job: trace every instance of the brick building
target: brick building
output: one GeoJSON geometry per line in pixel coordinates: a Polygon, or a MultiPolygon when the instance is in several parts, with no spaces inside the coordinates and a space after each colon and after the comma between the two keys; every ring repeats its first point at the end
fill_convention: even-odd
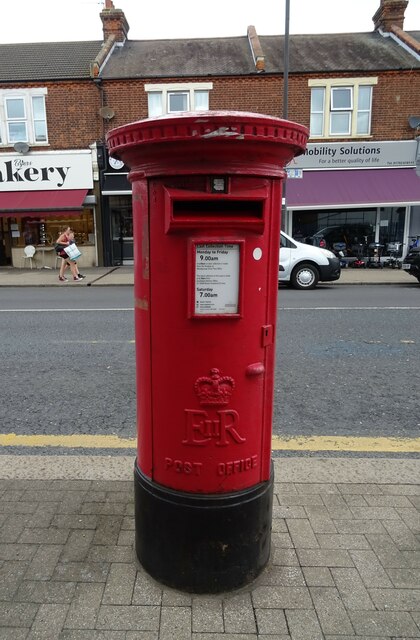
{"type": "MultiPolygon", "coordinates": [[[[53,256],[46,253],[59,227],[69,223],[75,228],[86,265],[131,263],[133,259],[131,193],[126,168],[108,157],[104,143],[107,130],[138,119],[189,110],[239,110],[283,116],[284,36],[259,36],[252,26],[243,37],[140,41],[130,41],[128,19],[110,0],[106,0],[101,16],[104,41],[0,45],[0,234],[0,263],[20,265],[24,244],[38,244],[43,261],[53,256]]],[[[287,180],[285,230],[294,235],[309,236],[326,227],[354,227],[349,246],[365,229],[363,241],[394,242],[408,243],[411,236],[420,235],[420,178],[416,174],[420,112],[420,31],[404,32],[404,14],[408,0],[380,0],[370,33],[290,35],[289,44],[288,118],[309,126],[311,134],[306,155],[298,159],[291,174],[304,177],[287,180]]]]}

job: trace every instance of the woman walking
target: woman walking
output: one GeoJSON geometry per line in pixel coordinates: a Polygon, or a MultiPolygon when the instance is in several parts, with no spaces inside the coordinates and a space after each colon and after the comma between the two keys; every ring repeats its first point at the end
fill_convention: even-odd
{"type": "Polygon", "coordinates": [[[68,281],[64,274],[67,267],[69,266],[73,277],[73,281],[80,281],[85,277],[79,272],[77,264],[75,260],[71,260],[65,251],[64,248],[74,243],[74,233],[70,227],[67,227],[58,237],[55,246],[55,251],[62,259],[58,279],[62,282],[68,281]]]}

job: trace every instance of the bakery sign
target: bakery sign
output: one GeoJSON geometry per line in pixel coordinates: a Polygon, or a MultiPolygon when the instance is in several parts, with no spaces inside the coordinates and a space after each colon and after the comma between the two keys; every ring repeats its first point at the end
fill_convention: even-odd
{"type": "Polygon", "coordinates": [[[0,154],[0,191],[27,191],[44,190],[92,189],[93,185],[92,160],[90,151],[59,153],[61,152],[18,154],[0,154]]]}

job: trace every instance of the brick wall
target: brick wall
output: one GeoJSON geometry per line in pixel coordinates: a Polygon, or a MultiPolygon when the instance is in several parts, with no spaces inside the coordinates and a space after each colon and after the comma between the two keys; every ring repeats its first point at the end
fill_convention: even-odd
{"type": "Polygon", "coordinates": [[[89,80],[83,83],[65,82],[56,83],[49,87],[47,100],[48,128],[49,140],[52,148],[85,148],[101,136],[102,120],[99,114],[100,100],[98,88],[89,80]]]}
{"type": "MultiPolygon", "coordinates": [[[[379,140],[391,140],[412,139],[414,135],[408,124],[409,116],[419,113],[420,76],[418,72],[405,71],[378,74],[378,82],[373,92],[372,138],[379,140]]],[[[213,89],[210,93],[210,109],[216,110],[222,109],[248,111],[282,117],[283,105],[283,82],[281,77],[268,75],[260,75],[252,77],[234,77],[212,78],[213,89]]],[[[115,118],[107,125],[108,129],[139,119],[147,117],[147,98],[142,81],[126,83],[114,81],[105,84],[106,101],[115,111],[115,118]]],[[[310,100],[309,79],[316,76],[289,76],[289,95],[288,118],[309,127],[310,100]]],[[[182,82],[198,82],[203,79],[191,77],[177,81],[182,82]]],[[[161,79],[156,80],[151,79],[147,82],[165,82],[161,79]]],[[[178,82],[172,79],[167,79],[167,82],[178,82]]],[[[354,73],[347,76],[353,77],[354,73]]]]}
{"type": "MultiPolygon", "coordinates": [[[[147,117],[147,96],[144,90],[145,81],[103,81],[103,97],[97,85],[92,80],[80,81],[65,81],[20,85],[15,88],[35,86],[48,87],[47,106],[49,150],[86,148],[95,141],[104,139],[106,131],[123,124],[147,117]],[[98,112],[102,105],[112,107],[116,116],[110,121],[103,120],[98,112]]],[[[408,124],[409,115],[419,115],[420,74],[414,71],[380,73],[373,94],[372,137],[366,139],[389,140],[412,139],[415,134],[408,124]]],[[[210,110],[236,110],[256,112],[281,117],[283,108],[283,84],[282,77],[260,74],[252,77],[236,77],[204,78],[213,82],[213,89],[210,93],[210,110]]],[[[309,75],[290,75],[289,80],[289,119],[309,126],[310,94],[308,86],[309,75]]],[[[179,79],[148,79],[147,82],[172,83],[200,82],[203,78],[192,77],[179,79]]],[[[0,87],[11,89],[12,85],[8,84],[0,87]]],[[[347,74],[350,78],[356,74],[347,74]]],[[[346,77],[345,73],[338,77],[346,77]]]]}
{"type": "Polygon", "coordinates": [[[96,86],[90,79],[86,81],[68,81],[29,83],[13,85],[9,84],[0,84],[0,89],[28,89],[34,87],[47,88],[48,93],[46,97],[47,121],[49,146],[33,147],[31,149],[48,150],[71,149],[86,148],[101,136],[102,126],[102,119],[99,115],[100,101],[99,92],[96,86]]]}
{"type": "MultiPolygon", "coordinates": [[[[408,117],[419,112],[420,76],[419,72],[403,71],[378,75],[378,83],[373,90],[372,139],[389,140],[412,139],[413,132],[408,125],[408,117]]],[[[261,74],[251,77],[234,77],[212,78],[213,89],[210,93],[210,110],[222,109],[248,111],[282,117],[283,105],[283,82],[281,77],[261,74]]],[[[115,117],[106,128],[112,128],[147,116],[147,98],[144,88],[145,81],[137,81],[127,84],[121,81],[105,82],[106,101],[115,111],[115,117]]],[[[289,77],[289,95],[288,118],[309,127],[310,95],[308,80],[317,76],[303,75],[289,77]]],[[[202,78],[191,77],[180,79],[149,79],[149,83],[180,82],[199,82],[202,78]]],[[[344,73],[336,77],[346,77],[344,73]]],[[[346,75],[353,78],[354,73],[346,75]]]]}

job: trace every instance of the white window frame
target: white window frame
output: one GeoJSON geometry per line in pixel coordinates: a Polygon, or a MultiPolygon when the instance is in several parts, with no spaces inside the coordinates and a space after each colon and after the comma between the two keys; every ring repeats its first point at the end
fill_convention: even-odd
{"type": "MultiPolygon", "coordinates": [[[[368,115],[368,123],[367,127],[369,134],[371,130],[372,110],[373,87],[372,85],[363,85],[370,89],[370,97],[369,95],[370,101],[369,107],[368,109],[364,109],[360,108],[359,104],[360,94],[360,89],[358,95],[358,99],[356,116],[357,120],[360,113],[361,114],[367,113],[368,115]]],[[[361,132],[360,135],[364,135],[361,132]]]]}
{"type": "Polygon", "coordinates": [[[27,110],[25,98],[22,96],[10,95],[5,97],[6,130],[7,136],[7,141],[9,144],[13,144],[19,140],[13,140],[10,132],[10,128],[15,124],[22,125],[24,126],[25,134],[18,139],[24,142],[29,142],[28,135],[27,110]],[[11,101],[18,101],[22,103],[23,107],[23,116],[15,117],[9,115],[9,106],[8,106],[11,101]]]}
{"type": "MultiPolygon", "coordinates": [[[[372,106],[373,88],[378,82],[378,77],[368,77],[364,78],[342,78],[320,79],[312,79],[307,82],[310,89],[314,88],[323,89],[325,90],[323,121],[322,134],[310,134],[310,138],[322,138],[326,139],[331,138],[362,138],[371,137],[371,126],[372,106]],[[334,107],[333,102],[333,97],[334,89],[342,89],[347,88],[351,89],[352,100],[351,109],[334,107]],[[349,126],[347,132],[335,133],[331,132],[332,121],[331,114],[340,113],[349,113],[349,126]],[[370,105],[370,110],[363,109],[359,110],[359,87],[362,86],[371,86],[370,105]],[[369,112],[368,132],[357,132],[359,111],[364,113],[369,112]]],[[[311,116],[312,114],[312,99],[311,101],[311,116]]]]}
{"type": "Polygon", "coordinates": [[[46,88],[32,88],[30,89],[0,89],[0,147],[11,147],[17,142],[25,142],[32,146],[44,146],[48,145],[48,131],[47,122],[46,103],[45,98],[48,92],[46,88]],[[35,125],[35,121],[39,121],[39,118],[35,118],[32,100],[35,97],[42,97],[44,101],[45,113],[45,127],[46,139],[41,141],[36,141],[35,125]],[[24,118],[8,118],[6,104],[9,99],[18,99],[23,100],[25,116],[24,118]],[[9,124],[15,122],[24,122],[26,129],[26,139],[12,141],[9,134],[9,124]]]}
{"type": "Polygon", "coordinates": [[[316,126],[320,121],[321,125],[321,133],[315,135],[322,136],[324,131],[324,121],[325,99],[325,87],[313,87],[317,90],[322,92],[322,104],[320,109],[315,108],[312,102],[312,90],[311,93],[311,100],[310,123],[310,128],[312,128],[312,123],[314,119],[316,122],[316,126]]]}
{"type": "MultiPolygon", "coordinates": [[[[170,113],[182,113],[179,111],[169,111],[169,95],[176,93],[188,93],[188,110],[194,111],[202,109],[196,108],[195,97],[195,92],[201,92],[205,91],[210,92],[213,88],[213,83],[171,83],[169,84],[146,84],[145,89],[146,93],[160,94],[161,99],[160,104],[160,113],[155,113],[154,116],[163,115],[170,113]]],[[[149,110],[149,118],[151,116],[149,110]]]]}
{"type": "Polygon", "coordinates": [[[168,91],[166,95],[167,95],[167,107],[166,112],[169,113],[180,113],[186,111],[190,111],[190,97],[191,99],[190,91],[168,91]],[[170,106],[171,97],[178,95],[186,96],[187,100],[186,99],[187,105],[186,109],[171,109],[170,106]]]}
{"type": "Polygon", "coordinates": [[[32,121],[34,133],[35,143],[47,143],[48,141],[47,115],[46,110],[46,101],[44,95],[32,95],[31,97],[32,117],[32,121]],[[34,102],[34,98],[41,98],[42,100],[44,112],[44,119],[37,117],[35,113],[34,102]],[[43,123],[45,127],[45,140],[36,140],[36,123],[43,123]]]}

